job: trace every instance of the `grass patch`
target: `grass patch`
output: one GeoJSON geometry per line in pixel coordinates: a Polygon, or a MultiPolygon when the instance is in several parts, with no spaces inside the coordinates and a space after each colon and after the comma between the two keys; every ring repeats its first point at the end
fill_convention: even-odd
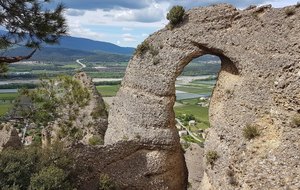
{"type": "Polygon", "coordinates": [[[294,8],[289,8],[285,10],[285,14],[288,16],[291,16],[295,14],[296,12],[294,8]]]}
{"type": "MultiPolygon", "coordinates": [[[[198,143],[200,142],[194,139],[194,138],[189,135],[188,135],[181,137],[183,139],[187,142],[194,143],[198,143]]],[[[204,140],[204,139],[200,137],[198,138],[201,139],[203,142],[204,140]]]]}
{"type": "Polygon", "coordinates": [[[102,86],[98,86],[96,87],[99,92],[100,92],[103,97],[111,97],[115,96],[120,87],[120,85],[100,85],[102,86]]]}
{"type": "Polygon", "coordinates": [[[260,135],[260,133],[257,126],[255,125],[246,125],[246,127],[244,127],[243,131],[243,135],[246,139],[250,140],[260,135]]]}
{"type": "Polygon", "coordinates": [[[213,165],[214,165],[215,161],[220,157],[216,151],[210,150],[206,153],[206,159],[208,164],[213,165]]]}

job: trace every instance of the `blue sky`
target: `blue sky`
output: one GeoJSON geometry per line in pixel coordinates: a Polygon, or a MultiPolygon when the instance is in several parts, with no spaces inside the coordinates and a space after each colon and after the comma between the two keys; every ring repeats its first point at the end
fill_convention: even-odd
{"type": "Polygon", "coordinates": [[[257,5],[272,4],[273,7],[281,7],[296,4],[298,0],[219,0],[55,0],[55,2],[61,2],[65,4],[67,8],[65,13],[69,27],[69,33],[71,36],[82,37],[100,41],[110,42],[122,46],[134,47],[146,38],[150,34],[164,27],[168,22],[165,17],[169,9],[174,5],[181,5],[188,9],[195,7],[218,3],[228,3],[232,4],[238,8],[242,9],[250,5],[257,5]]]}

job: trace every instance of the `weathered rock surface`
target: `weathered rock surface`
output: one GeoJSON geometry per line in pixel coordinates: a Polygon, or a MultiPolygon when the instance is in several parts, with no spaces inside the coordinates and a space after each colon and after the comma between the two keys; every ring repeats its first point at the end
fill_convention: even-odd
{"type": "Polygon", "coordinates": [[[201,183],[203,178],[204,172],[204,161],[203,157],[204,153],[204,149],[197,144],[193,143],[191,143],[189,147],[186,150],[184,155],[185,157],[185,161],[187,166],[188,172],[188,190],[196,190],[200,189],[202,185],[201,183]]]}
{"type": "Polygon", "coordinates": [[[80,178],[76,179],[78,189],[98,189],[99,177],[104,174],[109,176],[112,180],[117,185],[117,189],[140,190],[149,189],[153,190],[166,189],[184,189],[185,183],[187,182],[181,179],[186,179],[185,173],[182,172],[181,163],[177,161],[183,159],[182,155],[174,148],[163,146],[158,147],[150,144],[148,145],[133,141],[121,141],[112,145],[100,146],[83,146],[73,147],[72,152],[76,155],[77,164],[80,178]]]}
{"type": "MultiPolygon", "coordinates": [[[[120,89],[115,99],[109,115],[109,126],[105,136],[105,143],[108,148],[128,140],[138,144],[134,151],[129,151],[132,147],[128,145],[128,158],[133,161],[128,163],[128,167],[119,169],[121,177],[113,176],[116,181],[123,181],[122,177],[126,173],[129,181],[123,187],[129,189],[139,188],[150,189],[185,189],[186,177],[184,160],[175,126],[173,106],[175,101],[175,82],[176,78],[193,58],[206,54],[211,54],[219,56],[222,62],[217,84],[214,90],[210,107],[210,119],[211,127],[205,145],[205,153],[212,150],[218,152],[219,158],[214,162],[214,167],[206,166],[204,190],[208,185],[212,189],[300,189],[300,146],[299,142],[300,128],[292,126],[292,119],[296,113],[300,113],[300,21],[300,8],[293,6],[280,9],[274,9],[268,6],[243,10],[239,10],[229,5],[224,4],[201,8],[196,8],[188,11],[183,22],[171,30],[165,28],[155,33],[146,39],[151,48],[141,55],[136,55],[132,58],[128,67],[120,89]],[[249,141],[243,137],[243,129],[247,124],[258,125],[261,135],[249,141]],[[136,165],[144,167],[138,167],[138,172],[131,171],[136,165]],[[148,180],[142,180],[139,184],[138,179],[146,179],[148,175],[148,180]]],[[[116,165],[125,163],[122,158],[116,165]]]]}
{"type": "Polygon", "coordinates": [[[1,124],[0,125],[0,152],[4,149],[9,147],[18,148],[22,146],[20,136],[19,138],[18,133],[16,130],[11,124],[7,123],[3,123],[1,124]]]}

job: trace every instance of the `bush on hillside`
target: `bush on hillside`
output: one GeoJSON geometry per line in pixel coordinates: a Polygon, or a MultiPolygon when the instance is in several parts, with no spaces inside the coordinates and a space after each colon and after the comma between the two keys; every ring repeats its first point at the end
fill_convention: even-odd
{"type": "Polygon", "coordinates": [[[65,189],[63,190],[73,189],[67,179],[68,176],[66,172],[63,170],[57,167],[51,165],[51,166],[43,168],[43,169],[31,177],[30,188],[30,189],[35,190],[50,190],[65,189]]]}
{"type": "Polygon", "coordinates": [[[73,160],[72,156],[63,150],[63,146],[60,144],[55,144],[50,147],[43,149],[40,147],[30,146],[25,148],[14,150],[16,149],[7,149],[3,150],[0,154],[0,186],[3,189],[8,189],[29,190],[27,189],[37,190],[48,189],[46,190],[55,189],[73,189],[71,185],[71,175],[73,171],[73,160]]]}
{"type": "Polygon", "coordinates": [[[100,177],[99,182],[99,190],[115,190],[117,189],[115,184],[108,175],[104,174],[103,173],[100,177]]]}
{"type": "Polygon", "coordinates": [[[147,41],[143,41],[142,43],[137,46],[135,53],[136,55],[141,56],[142,55],[150,49],[150,46],[148,42],[147,41]]]}

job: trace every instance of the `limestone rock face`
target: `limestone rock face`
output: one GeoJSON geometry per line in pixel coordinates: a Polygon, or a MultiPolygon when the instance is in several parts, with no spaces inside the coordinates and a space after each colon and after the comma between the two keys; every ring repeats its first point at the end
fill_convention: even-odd
{"type": "Polygon", "coordinates": [[[82,118],[77,119],[76,125],[82,128],[83,132],[83,137],[82,142],[85,144],[89,144],[90,138],[94,138],[98,136],[100,137],[103,145],[104,135],[108,125],[108,115],[104,101],[101,95],[96,88],[93,83],[91,78],[87,76],[87,74],[83,72],[81,72],[77,74],[76,73],[75,78],[78,79],[89,91],[91,96],[88,105],[82,109],[79,109],[79,111],[78,116],[82,118]]]}
{"type": "Polygon", "coordinates": [[[16,130],[11,124],[7,123],[8,124],[4,123],[0,124],[0,152],[4,149],[8,147],[18,148],[22,146],[21,140],[19,136],[18,137],[18,133],[16,130]]]}
{"type": "MultiPolygon", "coordinates": [[[[207,165],[204,176],[206,184],[203,188],[210,186],[211,189],[281,189],[285,188],[300,189],[300,177],[299,173],[300,161],[300,146],[299,142],[300,130],[292,122],[296,114],[300,112],[300,15],[300,7],[293,6],[280,9],[274,9],[269,6],[239,10],[227,4],[213,6],[193,9],[187,12],[184,21],[171,30],[165,28],[155,33],[145,40],[151,47],[141,54],[137,54],[131,59],[120,89],[113,103],[109,116],[109,126],[105,136],[105,143],[107,147],[127,141],[138,143],[135,153],[128,155],[132,160],[132,168],[138,163],[144,165],[138,174],[132,171],[125,173],[131,176],[131,180],[148,178],[141,187],[148,189],[186,189],[186,176],[185,165],[175,125],[173,107],[175,100],[175,82],[176,78],[187,64],[194,58],[207,54],[211,54],[219,56],[221,60],[221,70],[213,94],[210,106],[210,121],[211,125],[205,145],[204,152],[216,151],[219,157],[214,163],[214,167],[207,165]],[[243,135],[243,128],[247,125],[254,125],[258,127],[261,135],[251,140],[247,140],[243,135]]],[[[135,183],[132,180],[127,189],[133,189],[135,183]]]]}

